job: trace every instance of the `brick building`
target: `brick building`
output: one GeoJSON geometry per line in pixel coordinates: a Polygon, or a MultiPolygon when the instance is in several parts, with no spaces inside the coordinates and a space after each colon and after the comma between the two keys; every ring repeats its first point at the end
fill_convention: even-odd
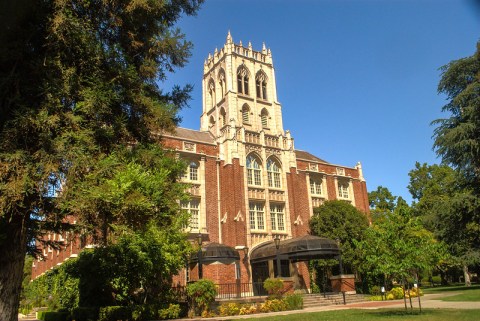
{"type": "MultiPolygon", "coordinates": [[[[271,52],[263,46],[261,51],[254,51],[251,45],[234,44],[229,33],[224,47],[208,57],[204,64],[203,77],[203,108],[200,130],[177,128],[176,133],[162,136],[162,144],[166,147],[176,150],[179,157],[187,161],[188,167],[183,179],[190,187],[191,199],[180,205],[191,213],[189,232],[193,241],[201,234],[205,254],[210,246],[219,244],[227,246],[235,255],[218,259],[204,257],[201,266],[195,258],[175,279],[175,284],[184,285],[187,281],[197,279],[199,275],[198,267],[202,266],[203,277],[211,279],[220,284],[257,282],[275,274],[278,262],[266,253],[271,250],[274,238],[280,239],[280,244],[288,244],[309,234],[308,222],[315,208],[319,206],[326,200],[340,199],[349,202],[367,214],[369,210],[366,185],[360,163],[352,167],[331,164],[305,151],[296,150],[290,131],[284,131],[281,106],[277,99],[275,76],[271,52]]],[[[280,262],[280,272],[284,278],[290,278],[296,287],[304,288],[310,286],[306,264],[287,255],[282,255],[280,262]]],[[[34,275],[38,275],[53,263],[46,262],[35,262],[34,275]]]]}

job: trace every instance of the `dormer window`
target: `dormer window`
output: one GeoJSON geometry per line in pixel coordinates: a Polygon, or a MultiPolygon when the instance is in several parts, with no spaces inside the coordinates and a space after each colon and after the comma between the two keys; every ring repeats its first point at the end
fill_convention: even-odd
{"type": "Polygon", "coordinates": [[[257,98],[264,99],[262,100],[267,100],[267,79],[266,75],[263,71],[259,71],[256,76],[256,94],[257,98]]]}
{"type": "Polygon", "coordinates": [[[237,73],[237,87],[238,93],[242,94],[249,95],[249,81],[248,70],[243,66],[242,66],[238,68],[237,73]]]}

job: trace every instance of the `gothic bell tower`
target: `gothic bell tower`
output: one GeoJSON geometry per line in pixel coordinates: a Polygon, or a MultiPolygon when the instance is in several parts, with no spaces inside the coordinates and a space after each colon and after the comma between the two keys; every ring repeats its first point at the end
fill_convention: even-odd
{"type": "Polygon", "coordinates": [[[277,98],[275,75],[271,52],[264,44],[261,51],[254,51],[250,42],[246,48],[241,41],[235,45],[229,31],[226,40],[226,44],[219,50],[217,49],[205,59],[202,85],[203,95],[203,110],[201,118],[201,130],[210,132],[220,145],[220,158],[229,163],[232,157],[239,157],[239,146],[233,143],[242,142],[261,143],[262,138],[266,135],[277,138],[285,135],[283,124],[281,106],[277,98]]]}

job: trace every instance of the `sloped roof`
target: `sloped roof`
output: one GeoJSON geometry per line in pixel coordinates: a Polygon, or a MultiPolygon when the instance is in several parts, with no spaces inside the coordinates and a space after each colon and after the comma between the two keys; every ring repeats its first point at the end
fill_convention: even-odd
{"type": "Polygon", "coordinates": [[[328,162],[313,155],[308,152],[300,150],[295,150],[295,152],[297,159],[298,159],[317,162],[324,163],[328,164],[328,162]]]}
{"type": "Polygon", "coordinates": [[[198,142],[210,144],[215,144],[214,139],[210,133],[205,131],[200,131],[189,129],[178,127],[177,127],[174,134],[164,134],[164,136],[168,136],[170,137],[182,139],[195,142],[198,142]]]}

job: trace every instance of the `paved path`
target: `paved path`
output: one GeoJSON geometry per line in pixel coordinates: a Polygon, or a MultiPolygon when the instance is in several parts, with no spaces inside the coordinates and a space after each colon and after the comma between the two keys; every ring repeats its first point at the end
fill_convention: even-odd
{"type": "MultiPolygon", "coordinates": [[[[404,308],[404,300],[396,300],[394,301],[370,301],[358,303],[354,303],[345,305],[337,305],[312,307],[301,310],[284,311],[280,312],[262,313],[251,315],[219,317],[204,319],[200,318],[190,319],[176,319],[181,321],[204,320],[202,321],[230,320],[256,318],[265,318],[280,315],[285,315],[326,311],[349,309],[370,309],[393,308],[404,308]]],[[[421,302],[422,308],[437,309],[443,308],[466,309],[480,309],[480,301],[474,302],[451,302],[439,300],[439,298],[458,294],[461,292],[447,292],[449,293],[427,294],[421,297],[421,302]]],[[[412,298],[412,304],[414,309],[418,309],[418,298],[412,298]]],[[[19,321],[39,321],[34,318],[19,318],[19,321]]],[[[407,299],[407,306],[410,310],[410,301],[407,299]]]]}

